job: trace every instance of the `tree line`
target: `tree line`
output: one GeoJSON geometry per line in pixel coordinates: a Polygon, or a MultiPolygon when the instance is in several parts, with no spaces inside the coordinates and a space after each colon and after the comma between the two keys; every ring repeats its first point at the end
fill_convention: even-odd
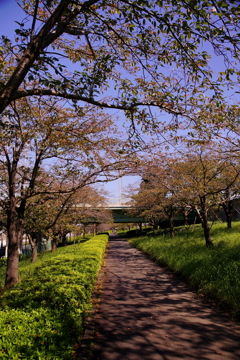
{"type": "Polygon", "coordinates": [[[232,217],[234,208],[233,204],[235,200],[239,199],[240,191],[240,169],[238,156],[234,158],[229,150],[225,152],[220,143],[208,142],[207,144],[199,140],[191,146],[186,146],[177,153],[169,154],[155,153],[151,159],[143,159],[141,170],[142,181],[139,188],[134,190],[132,197],[132,206],[136,215],[144,216],[146,220],[156,228],[161,225],[162,221],[167,220],[169,225],[170,236],[174,237],[174,218],[180,214],[183,216],[185,226],[188,226],[188,215],[195,212],[195,220],[198,218],[202,224],[206,246],[214,245],[211,235],[211,220],[219,219],[219,209],[222,208],[225,214],[228,228],[231,228],[232,217]]]}
{"type": "MultiPolygon", "coordinates": [[[[162,144],[166,131],[176,139],[176,132],[179,128],[192,129],[187,136],[194,137],[196,133],[211,137],[215,130],[226,140],[226,133],[221,122],[222,114],[236,114],[238,105],[235,100],[226,100],[224,90],[229,89],[236,93],[239,74],[239,2],[187,0],[177,2],[173,0],[135,1],[89,0],[82,2],[75,0],[23,0],[17,2],[24,12],[23,22],[17,24],[13,41],[6,35],[2,35],[0,41],[0,111],[1,115],[0,174],[1,185],[0,206],[5,220],[8,236],[8,258],[6,278],[6,287],[12,287],[18,280],[18,249],[25,226],[27,210],[48,201],[61,204],[59,212],[63,211],[63,204],[68,204],[73,194],[94,183],[116,178],[119,170],[132,173],[139,164],[138,154],[155,143],[162,144]],[[220,59],[221,71],[211,67],[212,52],[220,59]],[[124,122],[123,132],[119,130],[118,122],[124,122]],[[218,116],[212,117],[212,107],[218,116]],[[120,109],[121,115],[111,112],[120,109]],[[167,120],[162,120],[162,114],[167,115],[167,120]],[[149,135],[154,139],[148,143],[149,135]]],[[[236,116],[229,116],[229,126],[236,139],[238,130],[235,122],[236,116]]]]}

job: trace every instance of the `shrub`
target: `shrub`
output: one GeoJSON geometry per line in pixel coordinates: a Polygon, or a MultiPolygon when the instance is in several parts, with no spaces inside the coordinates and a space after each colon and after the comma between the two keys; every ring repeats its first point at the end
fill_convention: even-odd
{"type": "Polygon", "coordinates": [[[22,275],[22,280],[14,287],[3,294],[0,299],[0,358],[13,360],[17,359],[50,360],[68,360],[74,357],[75,349],[78,345],[83,326],[84,319],[92,307],[91,302],[91,296],[103,258],[108,237],[107,235],[99,235],[82,244],[77,244],[58,249],[55,253],[51,253],[41,256],[37,264],[26,274],[22,275]]]}

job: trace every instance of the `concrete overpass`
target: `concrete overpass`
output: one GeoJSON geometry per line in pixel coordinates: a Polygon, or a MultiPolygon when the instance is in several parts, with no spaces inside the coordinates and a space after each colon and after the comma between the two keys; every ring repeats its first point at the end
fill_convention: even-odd
{"type": "MultiPolygon", "coordinates": [[[[101,212],[101,208],[103,210],[108,210],[113,213],[112,214],[113,219],[114,223],[143,223],[144,221],[143,217],[139,217],[131,216],[128,212],[128,211],[131,207],[129,203],[128,204],[129,199],[107,199],[106,203],[101,205],[99,205],[94,209],[101,212]]],[[[87,223],[94,223],[98,222],[97,219],[97,213],[95,218],[95,215],[90,213],[88,218],[87,219],[87,223]]],[[[93,205],[84,204],[84,205],[80,203],[76,205],[75,206],[75,211],[79,208],[86,208],[86,210],[91,209],[93,205]]],[[[80,217],[79,219],[75,220],[80,222],[82,222],[80,217]]]]}
{"type": "Polygon", "coordinates": [[[141,223],[145,221],[142,217],[138,217],[132,216],[126,211],[132,207],[127,203],[131,200],[127,198],[121,199],[115,198],[113,199],[108,199],[107,202],[107,208],[106,206],[104,207],[110,210],[111,210],[113,215],[114,223],[141,223]]]}

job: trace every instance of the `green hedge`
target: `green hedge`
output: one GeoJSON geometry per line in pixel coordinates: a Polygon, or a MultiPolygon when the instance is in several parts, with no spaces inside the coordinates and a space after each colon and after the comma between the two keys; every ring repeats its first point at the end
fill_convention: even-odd
{"type": "Polygon", "coordinates": [[[101,266],[108,239],[108,235],[99,235],[86,242],[58,249],[56,252],[47,254],[39,259],[37,264],[28,272],[26,276],[22,275],[22,281],[6,292],[0,297],[0,359],[57,360],[68,360],[73,359],[78,345],[83,326],[83,322],[91,307],[91,298],[96,279],[101,266]]]}

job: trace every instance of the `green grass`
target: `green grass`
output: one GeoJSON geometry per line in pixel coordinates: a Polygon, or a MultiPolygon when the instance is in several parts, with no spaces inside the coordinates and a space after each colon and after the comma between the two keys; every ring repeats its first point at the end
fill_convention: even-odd
{"type": "Polygon", "coordinates": [[[140,237],[129,240],[132,245],[140,249],[160,264],[166,266],[177,274],[182,276],[190,282],[198,291],[198,292],[215,301],[219,306],[224,308],[231,313],[233,317],[240,319],[240,223],[236,221],[231,229],[227,229],[225,224],[217,224],[212,227],[212,236],[214,244],[213,248],[206,248],[201,226],[196,226],[194,230],[185,230],[182,228],[172,239],[167,235],[152,237],[140,237]]]}
{"type": "Polygon", "coordinates": [[[28,259],[20,262],[20,273],[21,281],[11,289],[5,292],[0,298],[0,359],[57,360],[69,360],[75,358],[84,324],[84,319],[92,308],[91,299],[97,276],[102,263],[108,238],[108,235],[99,235],[84,243],[72,245],[58,249],[53,253],[40,254],[37,263],[31,265],[28,259]]]}

